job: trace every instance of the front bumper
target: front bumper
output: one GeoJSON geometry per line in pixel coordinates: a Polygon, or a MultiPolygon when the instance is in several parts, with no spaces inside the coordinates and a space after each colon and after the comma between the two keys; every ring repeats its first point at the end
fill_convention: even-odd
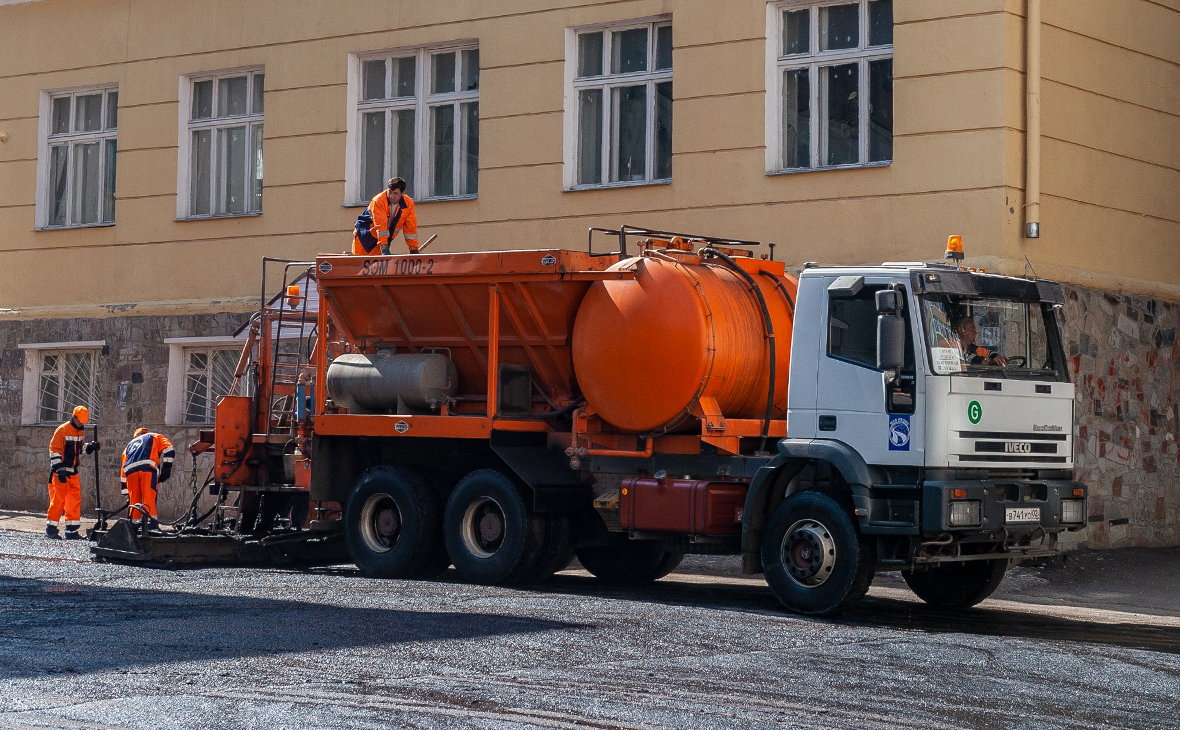
{"type": "Polygon", "coordinates": [[[925,482],[922,486],[921,532],[926,538],[949,534],[959,542],[1020,542],[1035,538],[1037,534],[1047,535],[1064,531],[1075,531],[1084,528],[1087,513],[1087,489],[1081,482],[1062,480],[965,480],[925,482]],[[951,521],[951,502],[979,501],[980,524],[953,525],[951,521]],[[1007,522],[1005,518],[1009,508],[1035,508],[1041,511],[1037,522],[1007,522]],[[1063,521],[1062,504],[1064,500],[1081,500],[1080,521],[1068,523],[1063,521]],[[954,496],[955,490],[962,490],[959,497],[954,496]],[[1080,497],[1074,494],[1080,488],[1080,497]]]}

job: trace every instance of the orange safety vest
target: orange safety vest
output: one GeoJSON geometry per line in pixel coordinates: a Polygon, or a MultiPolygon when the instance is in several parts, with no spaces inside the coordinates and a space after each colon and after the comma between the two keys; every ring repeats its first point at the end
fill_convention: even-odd
{"type": "Polygon", "coordinates": [[[161,434],[149,432],[131,440],[123,452],[120,477],[122,482],[126,483],[128,474],[143,471],[157,472],[163,464],[172,464],[176,455],[171,441],[161,434]]]}
{"type": "MultiPolygon", "coordinates": [[[[404,234],[405,241],[411,253],[416,253],[418,248],[418,240],[417,225],[414,202],[411,198],[403,193],[398,204],[391,213],[388,191],[383,190],[373,197],[368,207],[373,220],[372,229],[373,234],[378,240],[378,247],[390,244],[399,232],[404,234]]],[[[352,255],[373,255],[373,252],[366,252],[354,234],[352,255]]]]}
{"type": "Polygon", "coordinates": [[[62,469],[69,476],[77,474],[78,461],[84,447],[84,429],[77,429],[68,421],[57,427],[51,439],[50,446],[50,470],[52,479],[55,472],[62,469]]]}

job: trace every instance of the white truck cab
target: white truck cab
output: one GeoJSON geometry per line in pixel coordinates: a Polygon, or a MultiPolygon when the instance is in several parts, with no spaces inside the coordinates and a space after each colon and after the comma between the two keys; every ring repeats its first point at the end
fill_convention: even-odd
{"type": "MultiPolygon", "coordinates": [[[[913,590],[930,603],[951,607],[973,605],[992,592],[1013,560],[1059,555],[1057,536],[1062,532],[1086,527],[1086,487],[1073,479],[1074,388],[1069,379],[1058,319],[1064,295],[1056,282],[1000,276],[943,264],[887,263],[871,267],[807,267],[800,273],[792,342],[787,435],[760,482],[788,483],[785,499],[816,500],[803,492],[820,492],[851,505],[859,534],[861,562],[874,562],[874,570],[901,570],[913,590]]],[[[803,505],[791,520],[768,519],[762,544],[782,545],[781,555],[763,549],[761,565],[745,565],[750,572],[763,568],[772,587],[789,606],[831,610],[845,586],[854,594],[865,578],[840,573],[840,566],[800,560],[823,552],[840,553],[839,546],[823,542],[826,525],[817,506],[803,505]],[[835,581],[841,584],[826,592],[823,584],[835,581]],[[775,578],[780,565],[789,581],[775,578]]],[[[757,501],[760,479],[750,489],[757,501]]]]}

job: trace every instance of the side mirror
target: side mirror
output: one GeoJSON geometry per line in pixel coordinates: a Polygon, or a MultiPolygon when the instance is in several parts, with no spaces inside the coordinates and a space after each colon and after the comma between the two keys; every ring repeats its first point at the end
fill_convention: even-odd
{"type": "Polygon", "coordinates": [[[876,309],[879,314],[891,314],[899,312],[903,305],[903,301],[900,290],[892,289],[885,289],[875,293],[875,299],[876,309]]]}
{"type": "MultiPolygon", "coordinates": [[[[884,371],[897,371],[905,364],[905,321],[902,316],[895,314],[879,314],[877,322],[877,369],[884,371]]],[[[881,294],[894,292],[878,292],[877,297],[878,305],[881,300],[881,294]]]]}

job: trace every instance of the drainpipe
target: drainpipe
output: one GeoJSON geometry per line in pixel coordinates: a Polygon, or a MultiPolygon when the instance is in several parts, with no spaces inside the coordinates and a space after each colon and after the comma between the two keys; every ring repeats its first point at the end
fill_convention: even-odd
{"type": "Polygon", "coordinates": [[[1026,79],[1026,153],[1025,204],[1026,238],[1040,238],[1040,178],[1041,156],[1040,152],[1041,126],[1040,88],[1041,76],[1041,0],[1027,0],[1026,27],[1027,38],[1026,79]]]}

